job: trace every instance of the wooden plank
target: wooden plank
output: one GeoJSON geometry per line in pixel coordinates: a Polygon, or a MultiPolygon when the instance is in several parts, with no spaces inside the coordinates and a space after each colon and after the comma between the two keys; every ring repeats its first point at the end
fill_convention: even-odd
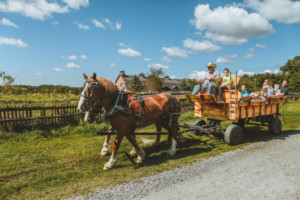
{"type": "Polygon", "coordinates": [[[261,106],[261,116],[265,116],[266,114],[266,106],[267,105],[263,104],[261,106]]]}
{"type": "Polygon", "coordinates": [[[253,117],[254,115],[254,110],[253,106],[249,106],[251,107],[247,107],[247,117],[253,117]]]}
{"type": "Polygon", "coordinates": [[[260,110],[261,106],[259,105],[255,105],[254,108],[254,114],[255,118],[256,116],[260,116],[260,110]]]}
{"type": "Polygon", "coordinates": [[[240,118],[247,118],[247,109],[244,107],[240,107],[240,111],[241,115],[240,113],[240,118]]]}

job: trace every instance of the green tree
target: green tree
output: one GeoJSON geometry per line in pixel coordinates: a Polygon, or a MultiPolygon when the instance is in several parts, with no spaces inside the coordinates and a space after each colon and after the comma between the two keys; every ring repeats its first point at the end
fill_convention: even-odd
{"type": "Polygon", "coordinates": [[[187,83],[189,86],[191,90],[198,84],[196,79],[189,79],[188,78],[187,83]]]}
{"type": "Polygon", "coordinates": [[[183,79],[180,85],[180,89],[184,91],[190,91],[191,89],[189,85],[187,83],[186,79],[183,79]]]}
{"type": "Polygon", "coordinates": [[[164,74],[163,70],[160,68],[161,69],[150,68],[150,73],[146,79],[144,87],[146,91],[154,91],[161,92],[162,90],[163,79],[161,78],[164,74]]]}
{"type": "Polygon", "coordinates": [[[241,77],[239,84],[239,89],[241,89],[241,86],[244,85],[247,87],[248,94],[249,93],[256,91],[257,88],[256,87],[255,83],[249,75],[245,74],[241,77]]]}
{"type": "Polygon", "coordinates": [[[0,72],[0,77],[2,80],[2,85],[4,88],[9,87],[14,83],[14,78],[8,74],[5,73],[7,72],[2,71],[4,72],[0,72]]]}
{"type": "Polygon", "coordinates": [[[143,83],[141,82],[139,77],[135,75],[134,75],[131,80],[131,82],[129,86],[129,90],[133,91],[134,92],[141,92],[144,88],[143,83]]]}
{"type": "Polygon", "coordinates": [[[292,59],[287,61],[285,65],[280,68],[280,69],[284,74],[286,79],[289,80],[289,87],[291,90],[298,91],[300,90],[300,56],[296,56],[292,59]]]}

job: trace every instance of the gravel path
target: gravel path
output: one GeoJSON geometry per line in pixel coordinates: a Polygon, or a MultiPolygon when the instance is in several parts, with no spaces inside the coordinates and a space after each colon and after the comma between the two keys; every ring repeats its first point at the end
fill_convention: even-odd
{"type": "Polygon", "coordinates": [[[190,200],[197,199],[231,199],[270,199],[274,200],[279,199],[293,199],[300,200],[300,131],[295,131],[288,134],[282,135],[267,141],[258,142],[237,150],[225,153],[215,157],[185,167],[164,172],[155,176],[147,177],[142,179],[118,186],[112,189],[106,189],[92,195],[83,197],[77,197],[76,200],[87,199],[150,199],[157,200],[168,199],[173,200],[186,199],[190,200]]]}

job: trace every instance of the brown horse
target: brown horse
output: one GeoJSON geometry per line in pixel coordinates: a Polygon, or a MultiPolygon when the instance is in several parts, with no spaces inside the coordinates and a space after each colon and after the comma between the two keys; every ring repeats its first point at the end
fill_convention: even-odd
{"type": "Polygon", "coordinates": [[[107,79],[100,77],[97,78],[95,72],[92,77],[88,77],[84,74],[85,81],[85,86],[83,90],[83,94],[80,99],[78,106],[78,110],[89,110],[86,108],[100,109],[102,106],[108,115],[105,117],[109,119],[112,129],[117,131],[110,160],[104,165],[104,170],[112,168],[115,164],[117,151],[124,137],[125,136],[130,142],[136,150],[138,155],[137,162],[142,162],[145,158],[146,155],[143,149],[138,145],[134,136],[135,129],[141,127],[145,127],[154,123],[158,124],[169,132],[168,141],[172,144],[168,154],[172,156],[176,153],[177,137],[179,128],[178,121],[180,114],[182,111],[182,106],[179,100],[166,93],[160,94],[145,98],[143,98],[143,107],[141,103],[135,95],[130,93],[122,94],[119,89],[114,83],[107,79]]]}

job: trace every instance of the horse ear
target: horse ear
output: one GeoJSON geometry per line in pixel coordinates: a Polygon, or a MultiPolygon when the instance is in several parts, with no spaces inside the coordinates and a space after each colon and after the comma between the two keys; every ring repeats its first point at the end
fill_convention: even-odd
{"type": "Polygon", "coordinates": [[[96,80],[96,76],[97,77],[95,72],[94,74],[93,72],[93,80],[96,80]]]}
{"type": "Polygon", "coordinates": [[[84,79],[87,80],[88,78],[88,76],[84,73],[83,72],[84,79]]]}

